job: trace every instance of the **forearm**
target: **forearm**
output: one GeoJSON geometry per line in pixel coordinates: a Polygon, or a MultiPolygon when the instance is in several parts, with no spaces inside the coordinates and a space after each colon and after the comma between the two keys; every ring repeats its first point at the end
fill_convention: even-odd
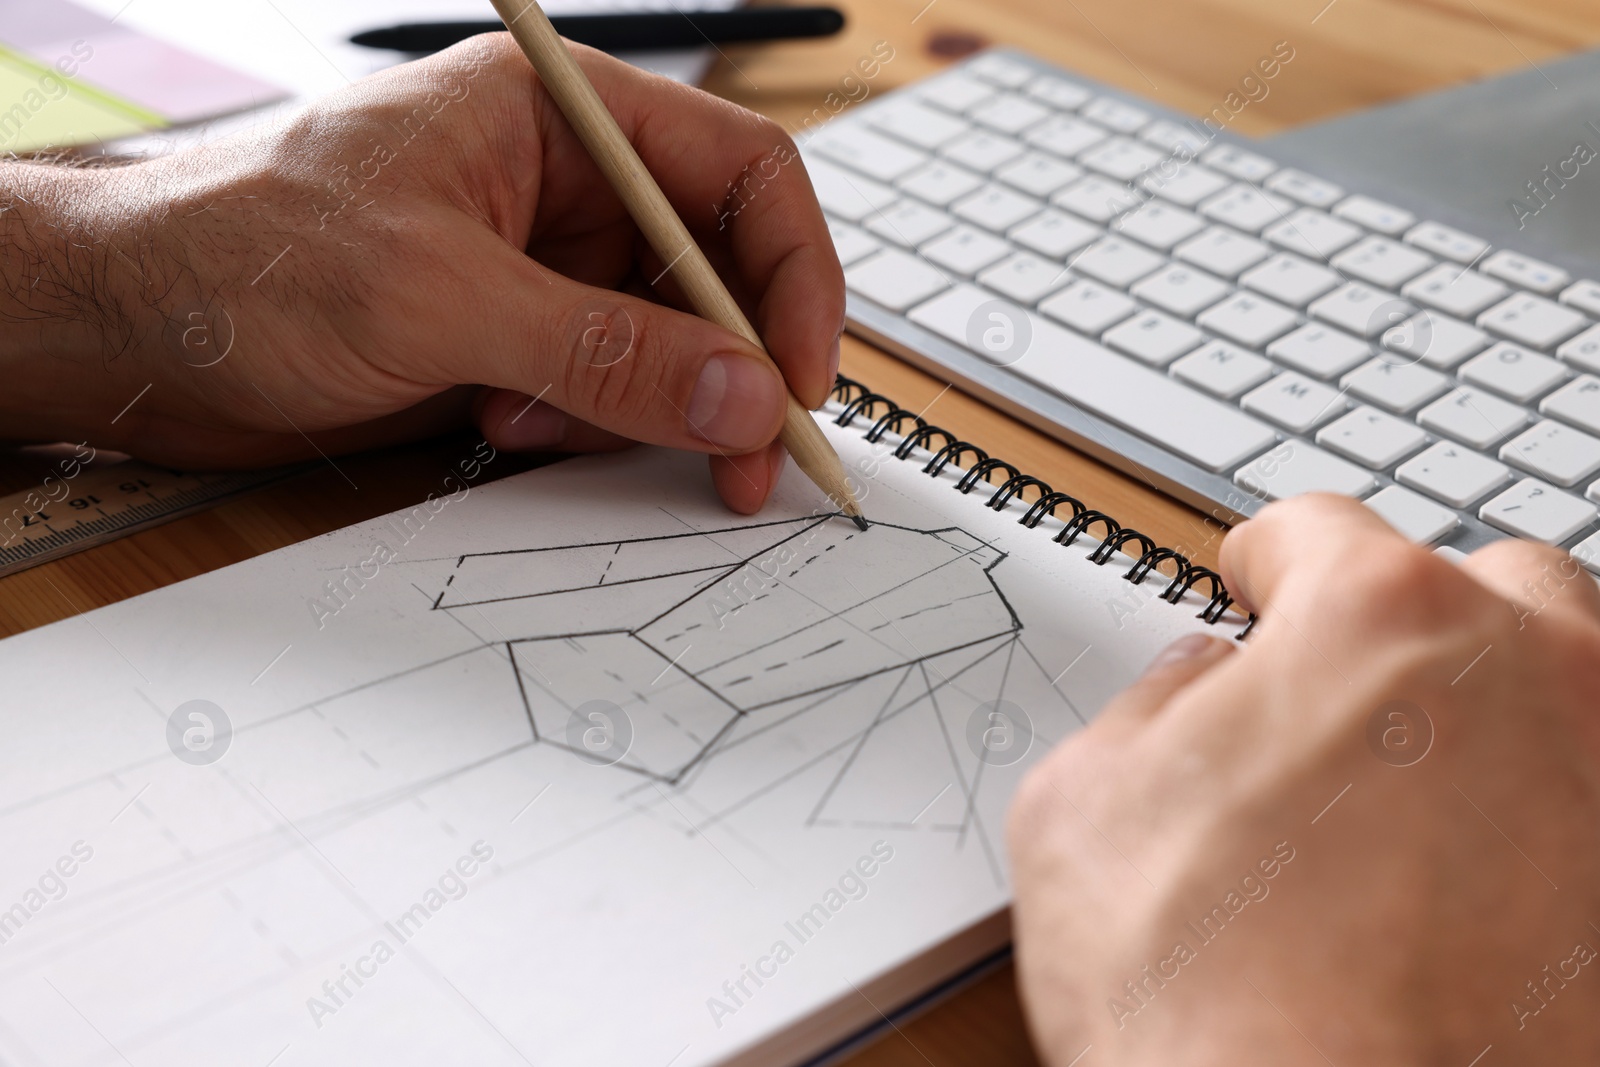
{"type": "Polygon", "coordinates": [[[69,424],[83,424],[100,385],[123,376],[102,371],[135,344],[141,331],[133,313],[139,265],[124,249],[128,228],[118,223],[114,171],[38,164],[0,164],[0,384],[0,436],[12,439],[51,439],[69,424]]]}

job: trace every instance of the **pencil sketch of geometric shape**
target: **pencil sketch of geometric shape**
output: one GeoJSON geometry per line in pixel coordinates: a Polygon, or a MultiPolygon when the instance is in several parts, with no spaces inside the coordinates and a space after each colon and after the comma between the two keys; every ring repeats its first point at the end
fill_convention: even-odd
{"type": "Polygon", "coordinates": [[[923,530],[880,523],[863,532],[838,517],[827,516],[685,534],[461,556],[435,600],[434,609],[487,619],[503,639],[533,735],[538,742],[568,748],[567,728],[577,707],[591,700],[607,700],[625,709],[632,726],[632,745],[617,766],[672,784],[682,780],[742,718],[816,694],[840,700],[854,682],[969,651],[979,657],[984,644],[1016,634],[1022,626],[990,574],[1005,554],[960,529],[923,530]]]}

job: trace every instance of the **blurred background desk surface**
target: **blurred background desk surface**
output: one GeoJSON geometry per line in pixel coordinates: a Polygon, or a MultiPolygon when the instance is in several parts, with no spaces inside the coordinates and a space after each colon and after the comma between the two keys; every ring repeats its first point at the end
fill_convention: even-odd
{"type": "MultiPolygon", "coordinates": [[[[727,48],[706,82],[708,89],[792,125],[821,105],[879,40],[889,42],[896,54],[869,85],[874,95],[931,73],[976,48],[998,43],[1019,46],[1072,70],[1197,115],[1215,107],[1274,43],[1287,40],[1297,53],[1266,99],[1244,110],[1234,128],[1256,136],[1435,88],[1449,86],[1600,44],[1600,7],[1572,0],[838,0],[850,18],[845,34],[828,41],[727,48]]],[[[329,468],[247,494],[222,506],[0,581],[0,635],[14,634],[419,501],[446,471],[456,446],[425,443],[340,461],[359,491],[329,468]]],[[[871,347],[846,337],[842,371],[915,409],[931,404],[930,418],[1168,543],[1194,548],[1199,559],[1214,564],[1217,545],[1198,514],[1025,427],[871,347]]],[[[899,1027],[849,1060],[854,1067],[1032,1063],[1009,965],[899,1027]]],[[[17,464],[0,453],[0,480],[10,492],[17,464]]]]}

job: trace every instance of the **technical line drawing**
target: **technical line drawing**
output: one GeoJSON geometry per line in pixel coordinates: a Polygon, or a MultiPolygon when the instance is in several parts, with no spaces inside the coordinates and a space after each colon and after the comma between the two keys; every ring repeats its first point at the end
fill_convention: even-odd
{"type": "Polygon", "coordinates": [[[922,530],[880,523],[865,533],[825,517],[688,534],[461,556],[435,601],[434,611],[481,610],[504,642],[534,740],[567,748],[567,724],[581,703],[599,700],[624,709],[632,729],[632,744],[618,765],[672,785],[680,781],[741,718],[969,648],[979,648],[1023,629],[990,572],[1005,556],[960,529],[922,530]]]}
{"type": "MultiPolygon", "coordinates": [[[[778,726],[853,708],[848,735],[817,758],[843,758],[839,768],[806,817],[807,826],[851,825],[919,829],[878,812],[839,812],[850,775],[896,773],[873,753],[904,715],[934,721],[943,742],[939,760],[966,808],[959,822],[942,826],[963,837],[973,828],[982,764],[961,742],[966,718],[982,703],[1006,698],[1014,667],[1034,672],[1033,700],[1042,692],[1059,705],[1054,730],[1084,722],[1068,697],[1054,686],[1022,639],[1024,625],[994,576],[1007,554],[957,526],[927,529],[878,522],[866,533],[834,515],[629,539],[461,555],[445,576],[431,605],[479,631],[485,621],[499,640],[534,742],[586,755],[572,727],[594,703],[623,711],[628,741],[615,766],[665,786],[702,786],[708,765],[778,726]]],[[[746,794],[706,808],[711,823],[753,798],[746,794]]],[[[993,864],[993,848],[978,826],[993,864]]]]}

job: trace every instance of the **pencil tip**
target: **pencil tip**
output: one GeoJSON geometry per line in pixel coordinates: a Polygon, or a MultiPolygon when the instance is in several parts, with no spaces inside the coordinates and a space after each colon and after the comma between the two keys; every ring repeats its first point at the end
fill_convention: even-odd
{"type": "Polygon", "coordinates": [[[867,531],[869,528],[869,524],[862,515],[858,514],[850,516],[861,531],[867,531]]]}

